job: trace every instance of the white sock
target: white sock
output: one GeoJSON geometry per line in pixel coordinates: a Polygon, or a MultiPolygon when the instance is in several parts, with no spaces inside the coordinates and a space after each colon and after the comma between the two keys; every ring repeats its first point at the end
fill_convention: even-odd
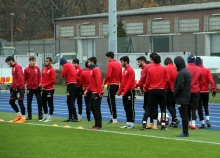
{"type": "Polygon", "coordinates": [[[144,124],[146,124],[146,121],[143,121],[144,124]]]}
{"type": "Polygon", "coordinates": [[[52,119],[52,115],[50,115],[46,118],[48,119],[52,119]]]}
{"type": "Polygon", "coordinates": [[[22,119],[26,120],[24,119],[26,119],[24,114],[23,116],[22,114],[22,119]]]}
{"type": "Polygon", "coordinates": [[[44,117],[47,118],[48,116],[48,114],[44,114],[44,117]]]}
{"type": "Polygon", "coordinates": [[[154,127],[157,127],[157,119],[154,119],[153,122],[154,127]]]}
{"type": "Polygon", "coordinates": [[[17,112],[17,115],[21,115],[21,113],[19,112],[17,112]]]}
{"type": "Polygon", "coordinates": [[[150,125],[150,117],[148,117],[147,122],[148,125],[150,125]]]}
{"type": "Polygon", "coordinates": [[[210,120],[210,116],[206,116],[206,120],[210,120]]]}
{"type": "Polygon", "coordinates": [[[201,124],[205,124],[203,119],[202,121],[201,119],[201,124]]]}
{"type": "Polygon", "coordinates": [[[192,120],[192,126],[195,126],[195,120],[192,120]]]}
{"type": "Polygon", "coordinates": [[[117,122],[117,119],[113,119],[113,122],[117,122]]]}

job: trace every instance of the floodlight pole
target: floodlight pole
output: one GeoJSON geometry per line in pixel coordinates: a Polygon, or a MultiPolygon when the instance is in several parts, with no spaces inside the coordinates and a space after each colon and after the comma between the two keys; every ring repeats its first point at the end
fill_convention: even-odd
{"type": "Polygon", "coordinates": [[[108,4],[109,12],[108,24],[109,38],[108,47],[108,51],[113,51],[111,52],[117,53],[117,15],[116,0],[109,0],[109,6],[108,4]]]}

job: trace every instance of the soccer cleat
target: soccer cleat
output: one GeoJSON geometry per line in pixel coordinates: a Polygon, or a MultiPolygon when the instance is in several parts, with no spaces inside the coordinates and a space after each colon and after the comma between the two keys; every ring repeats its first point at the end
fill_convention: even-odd
{"type": "Polygon", "coordinates": [[[40,120],[38,121],[42,122],[45,121],[47,118],[48,117],[44,117],[40,120]]]}
{"type": "Polygon", "coordinates": [[[38,117],[38,121],[39,120],[43,119],[42,115],[39,115],[38,117]]]}
{"type": "Polygon", "coordinates": [[[13,121],[12,119],[12,122],[16,122],[20,120],[21,118],[22,120],[22,115],[18,115],[13,121]]]}
{"type": "Polygon", "coordinates": [[[25,119],[21,119],[15,122],[16,123],[25,123],[27,121],[25,119]]]}
{"type": "Polygon", "coordinates": [[[188,128],[194,127],[192,125],[188,125],[188,128]]]}
{"type": "Polygon", "coordinates": [[[157,127],[153,126],[152,127],[151,129],[156,130],[157,130],[157,127]]]}
{"type": "Polygon", "coordinates": [[[113,120],[111,119],[108,123],[108,124],[112,124],[113,120]]]}
{"type": "Polygon", "coordinates": [[[71,119],[70,123],[71,122],[79,122],[79,120],[77,119],[71,119]]]}
{"type": "Polygon", "coordinates": [[[103,127],[95,126],[90,129],[92,130],[101,130],[102,128],[103,127]]]}
{"type": "Polygon", "coordinates": [[[196,126],[192,126],[191,124],[191,129],[193,130],[197,130],[197,127],[196,126]]]}
{"type": "Polygon", "coordinates": [[[167,127],[163,125],[161,126],[161,130],[170,130],[166,128],[167,127]]]}
{"type": "Polygon", "coordinates": [[[67,119],[67,120],[62,121],[64,122],[71,122],[73,120],[71,119],[67,119]]]}
{"type": "Polygon", "coordinates": [[[172,122],[169,127],[174,127],[174,124],[176,123],[172,122]]]}
{"type": "Polygon", "coordinates": [[[42,122],[51,122],[52,120],[52,118],[47,118],[47,119],[42,122]]]}
{"type": "Polygon", "coordinates": [[[128,127],[127,123],[125,126],[119,127],[122,128],[128,128],[128,127]]]}
{"type": "Polygon", "coordinates": [[[89,128],[90,129],[91,129],[95,127],[95,125],[89,128]]]}
{"type": "Polygon", "coordinates": [[[205,128],[205,124],[200,124],[202,125],[198,127],[201,129],[204,129],[205,128]]]}
{"type": "Polygon", "coordinates": [[[152,129],[154,127],[153,124],[148,124],[150,125],[147,125],[146,129],[152,129]]]}
{"type": "Polygon", "coordinates": [[[178,126],[180,122],[177,118],[175,119],[174,128],[178,128],[178,126]]]}
{"type": "Polygon", "coordinates": [[[207,127],[209,127],[210,129],[211,125],[209,120],[208,120],[206,120],[207,127]]]}
{"type": "Polygon", "coordinates": [[[146,128],[146,123],[143,123],[141,128],[139,129],[141,130],[145,130],[146,128]]]}
{"type": "Polygon", "coordinates": [[[179,137],[189,137],[189,133],[185,134],[186,133],[182,133],[176,136],[179,137]]]}
{"type": "Polygon", "coordinates": [[[127,129],[133,129],[135,127],[132,125],[127,125],[127,129]]]}
{"type": "Polygon", "coordinates": [[[32,120],[32,117],[27,117],[26,121],[27,120],[32,120]]]}

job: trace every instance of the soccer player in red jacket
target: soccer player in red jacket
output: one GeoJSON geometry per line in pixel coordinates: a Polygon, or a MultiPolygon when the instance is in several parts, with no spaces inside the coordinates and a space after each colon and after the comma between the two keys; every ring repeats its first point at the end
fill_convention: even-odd
{"type": "Polygon", "coordinates": [[[127,128],[129,129],[134,128],[135,114],[134,106],[135,90],[135,83],[136,85],[135,78],[135,74],[134,70],[130,67],[129,62],[129,58],[128,56],[124,56],[120,58],[121,64],[124,69],[122,75],[122,79],[120,87],[118,91],[118,96],[122,95],[124,110],[125,108],[126,117],[127,121],[126,125],[121,127],[122,128],[127,128]]]}
{"type": "Polygon", "coordinates": [[[80,78],[81,74],[83,71],[84,70],[80,67],[79,62],[79,60],[77,59],[73,59],[73,60],[72,62],[75,67],[76,71],[76,75],[77,83],[78,87],[77,85],[77,92],[75,98],[76,100],[77,98],[78,112],[78,118],[79,122],[81,120],[82,110],[82,100],[83,90],[81,85],[80,84],[80,78]]]}
{"type": "Polygon", "coordinates": [[[122,69],[121,64],[114,59],[114,53],[110,51],[106,53],[106,56],[109,63],[108,64],[106,73],[106,77],[104,81],[104,85],[108,84],[108,95],[107,100],[109,107],[111,115],[112,116],[110,121],[108,122],[111,124],[117,124],[117,114],[116,105],[115,96],[117,93],[122,76],[122,69]]]}
{"type": "Polygon", "coordinates": [[[56,73],[53,67],[52,66],[52,59],[49,57],[48,56],[45,60],[45,67],[43,68],[41,82],[39,86],[42,87],[42,104],[44,112],[44,116],[43,119],[39,120],[40,121],[44,122],[48,122],[52,121],[52,117],[54,110],[53,96],[54,94],[54,86],[56,79],[56,73]],[[49,116],[48,114],[48,110],[47,103],[49,107],[49,116]]]}
{"type": "Polygon", "coordinates": [[[191,81],[191,87],[190,91],[191,95],[190,102],[188,109],[188,113],[189,121],[191,120],[191,115],[192,117],[192,120],[193,121],[189,122],[189,128],[193,129],[197,129],[195,125],[196,123],[196,113],[198,109],[199,100],[200,96],[200,90],[202,86],[203,81],[201,80],[203,79],[201,70],[200,68],[196,66],[195,61],[195,57],[193,55],[189,55],[191,56],[188,56],[188,64],[186,68],[187,68],[191,75],[192,80],[191,81]],[[192,112],[192,115],[191,114],[192,112]]]}
{"type": "MultiPolygon", "coordinates": [[[[80,85],[84,87],[84,90],[86,90],[90,83],[90,77],[91,71],[90,66],[87,60],[85,63],[86,70],[84,70],[81,74],[80,79],[81,77],[80,84],[80,85]]],[[[90,109],[91,103],[91,98],[92,94],[90,90],[85,97],[84,95],[85,105],[86,103],[86,109],[87,121],[91,121],[91,116],[90,118],[91,112],[91,107],[90,109]]]]}
{"type": "Polygon", "coordinates": [[[42,118],[42,110],[41,95],[41,91],[39,87],[39,86],[41,79],[41,75],[40,68],[37,66],[35,66],[36,60],[37,59],[33,56],[29,57],[29,65],[28,67],[24,69],[24,80],[26,85],[27,93],[27,104],[28,118],[25,120],[32,120],[32,102],[33,96],[34,94],[37,100],[38,108],[38,119],[41,120],[42,118]]]}
{"type": "Polygon", "coordinates": [[[166,66],[167,72],[169,73],[170,79],[170,88],[166,87],[167,92],[166,93],[166,102],[167,108],[172,117],[172,121],[170,125],[170,127],[172,127],[177,128],[179,123],[180,123],[180,122],[176,115],[175,102],[174,93],[173,95],[174,89],[174,85],[178,72],[171,58],[167,57],[164,61],[164,63],[166,66]]]}
{"type": "Polygon", "coordinates": [[[203,78],[202,87],[200,90],[200,97],[198,109],[199,117],[201,122],[201,126],[198,128],[205,128],[205,124],[203,114],[203,106],[204,108],[206,117],[206,121],[207,127],[211,127],[210,121],[209,104],[208,106],[209,98],[209,85],[211,85],[212,89],[212,96],[215,97],[216,93],[216,87],[211,74],[209,69],[205,68],[203,65],[202,61],[200,57],[197,57],[196,60],[196,65],[201,69],[203,78]]]}
{"type": "Polygon", "coordinates": [[[61,76],[66,79],[67,89],[66,88],[67,96],[67,105],[68,107],[69,117],[66,121],[65,119],[64,122],[78,122],[77,114],[76,112],[75,103],[74,99],[77,91],[77,87],[76,72],[75,67],[64,58],[60,58],[60,65],[62,65],[62,69],[61,76]]]}
{"type": "Polygon", "coordinates": [[[24,77],[22,67],[16,62],[15,61],[14,57],[10,56],[8,56],[5,61],[11,68],[12,66],[12,73],[13,81],[11,85],[11,89],[10,90],[11,94],[9,103],[14,111],[18,114],[17,115],[16,119],[12,120],[12,122],[20,123],[24,123],[26,122],[25,115],[25,108],[23,103],[24,97],[24,77]],[[19,110],[16,104],[15,103],[16,100],[18,100],[18,103],[20,107],[20,111],[22,112],[19,112],[19,110]]]}
{"type": "Polygon", "coordinates": [[[158,110],[158,104],[160,105],[161,113],[161,117],[162,123],[161,130],[167,130],[166,125],[165,127],[166,117],[166,94],[165,89],[167,85],[170,85],[169,80],[169,75],[165,67],[163,67],[160,65],[161,61],[161,59],[159,55],[155,55],[153,58],[153,60],[155,64],[155,66],[150,68],[148,71],[147,78],[145,84],[145,89],[149,89],[148,100],[147,106],[143,119],[143,123],[141,129],[142,130],[146,128],[146,121],[145,121],[151,114],[153,112],[154,125],[150,125],[153,126],[155,126],[150,129],[156,129],[157,124],[158,110]]]}
{"type": "Polygon", "coordinates": [[[101,105],[101,100],[103,96],[102,79],[102,75],[101,71],[97,65],[97,61],[96,57],[90,57],[88,60],[88,62],[90,66],[91,70],[90,79],[90,83],[85,92],[84,91],[84,96],[88,96],[87,95],[90,90],[92,92],[91,101],[91,109],[94,116],[95,121],[95,125],[92,127],[90,128],[93,130],[98,130],[102,129],[102,122],[101,105]]]}

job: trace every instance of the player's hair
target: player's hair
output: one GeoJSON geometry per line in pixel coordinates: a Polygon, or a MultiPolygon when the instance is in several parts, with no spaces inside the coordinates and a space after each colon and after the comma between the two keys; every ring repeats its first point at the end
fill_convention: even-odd
{"type": "Polygon", "coordinates": [[[92,62],[94,62],[95,65],[97,63],[97,61],[96,57],[90,57],[88,60],[92,62]]]}
{"type": "Polygon", "coordinates": [[[124,56],[120,58],[120,61],[124,61],[125,62],[126,60],[129,65],[129,57],[128,56],[124,56]]]}
{"type": "Polygon", "coordinates": [[[6,64],[7,62],[13,60],[11,61],[15,62],[15,60],[13,56],[8,56],[5,60],[6,64]]]}

